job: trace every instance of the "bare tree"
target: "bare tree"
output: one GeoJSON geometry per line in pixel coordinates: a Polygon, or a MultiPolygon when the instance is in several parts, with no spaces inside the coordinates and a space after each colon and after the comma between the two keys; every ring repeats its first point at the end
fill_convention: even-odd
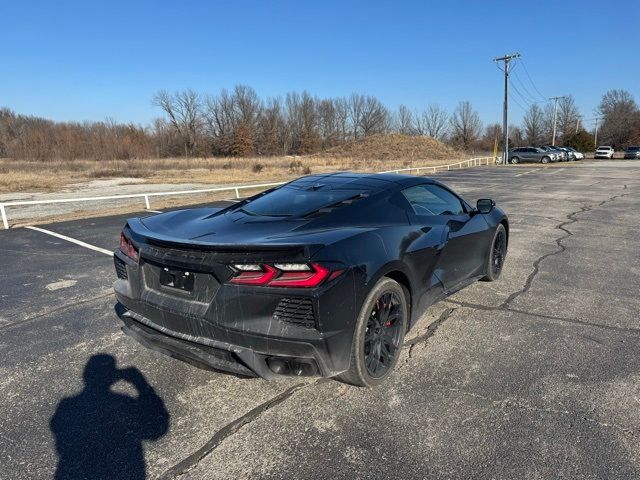
{"type": "Polygon", "coordinates": [[[628,145],[634,138],[635,131],[640,125],[640,112],[638,105],[633,97],[628,91],[622,90],[611,90],[603,95],[599,108],[599,113],[603,116],[600,137],[603,143],[610,144],[615,148],[619,148],[628,145]]]}
{"type": "Polygon", "coordinates": [[[263,110],[258,123],[258,153],[264,155],[271,155],[286,154],[286,125],[283,114],[282,102],[280,98],[273,98],[268,100],[263,110]]]}
{"type": "Polygon", "coordinates": [[[318,117],[316,109],[316,101],[308,92],[304,91],[301,95],[295,92],[287,94],[286,102],[288,133],[290,137],[292,151],[297,154],[307,154],[317,150],[322,142],[318,130],[318,117]]]}
{"type": "Polygon", "coordinates": [[[387,109],[377,98],[370,96],[366,96],[364,100],[360,127],[363,134],[365,136],[377,133],[382,133],[388,130],[389,126],[389,114],[387,109]]]}
{"type": "Polygon", "coordinates": [[[398,133],[405,135],[416,135],[416,129],[414,123],[414,118],[412,113],[409,108],[404,105],[400,105],[397,112],[395,116],[395,127],[398,133]]]}
{"type": "Polygon", "coordinates": [[[416,115],[416,127],[420,135],[425,135],[443,141],[447,134],[449,123],[449,115],[443,108],[436,104],[430,104],[420,115],[416,115]]]}
{"type": "Polygon", "coordinates": [[[348,116],[349,121],[351,126],[352,136],[354,140],[358,138],[360,126],[362,122],[362,117],[364,108],[365,96],[353,93],[349,98],[347,102],[348,116]]]}
{"type": "Polygon", "coordinates": [[[502,142],[502,125],[498,123],[494,123],[486,126],[485,131],[479,144],[482,150],[487,151],[493,151],[495,146],[497,141],[497,144],[499,149],[502,142]]]}
{"type": "Polygon", "coordinates": [[[560,99],[558,104],[557,121],[558,133],[560,137],[563,137],[570,134],[575,133],[580,116],[580,113],[572,95],[568,95],[560,99]]]}
{"type": "Polygon", "coordinates": [[[341,134],[339,130],[339,124],[336,103],[331,99],[317,100],[318,128],[319,134],[322,140],[322,148],[329,148],[336,145],[340,142],[341,134]]]}
{"type": "Polygon", "coordinates": [[[224,88],[217,96],[207,96],[206,100],[204,117],[206,121],[208,138],[210,143],[210,149],[216,154],[229,154],[234,128],[234,121],[235,109],[233,96],[224,88]]]}
{"type": "Polygon", "coordinates": [[[199,94],[189,89],[171,94],[164,89],[156,93],[153,100],[154,105],[160,107],[167,115],[171,124],[181,136],[183,143],[185,156],[190,156],[194,154],[199,134],[203,124],[202,109],[202,100],[199,94]]]}
{"type": "Polygon", "coordinates": [[[482,123],[478,114],[473,108],[470,102],[466,101],[461,101],[451,117],[452,141],[467,150],[472,148],[480,135],[482,127],[482,123]]]}
{"type": "Polygon", "coordinates": [[[350,133],[350,128],[349,123],[350,113],[349,103],[346,98],[338,98],[334,100],[336,120],[336,125],[338,138],[338,142],[341,143],[347,141],[349,137],[350,133]]]}
{"type": "Polygon", "coordinates": [[[238,85],[234,88],[232,105],[234,106],[234,113],[232,119],[233,129],[230,146],[230,153],[235,156],[249,156],[255,154],[256,148],[257,126],[262,109],[262,103],[254,90],[250,87],[242,85],[238,85]]]}
{"type": "Polygon", "coordinates": [[[519,127],[514,125],[509,125],[509,147],[512,148],[518,147],[524,145],[524,140],[523,136],[522,131],[519,127]]]}
{"type": "Polygon", "coordinates": [[[531,145],[539,145],[545,142],[545,117],[542,108],[536,104],[532,104],[526,113],[523,119],[523,128],[526,141],[531,145]]]}

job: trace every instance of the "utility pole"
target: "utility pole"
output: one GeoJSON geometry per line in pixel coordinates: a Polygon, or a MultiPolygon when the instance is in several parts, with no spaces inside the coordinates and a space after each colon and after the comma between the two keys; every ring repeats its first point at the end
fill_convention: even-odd
{"type": "Polygon", "coordinates": [[[594,144],[594,148],[597,148],[598,144],[597,142],[598,132],[599,122],[600,118],[596,116],[595,121],[595,129],[594,144]]]}
{"type": "Polygon", "coordinates": [[[508,83],[510,68],[510,61],[521,56],[519,53],[509,54],[502,57],[496,58],[492,61],[497,62],[504,62],[504,93],[503,116],[503,165],[507,165],[508,161],[508,87],[509,83],[508,83]]]}
{"type": "Polygon", "coordinates": [[[581,116],[579,115],[578,114],[576,121],[576,133],[575,131],[576,135],[578,133],[580,124],[580,120],[581,116]]]}
{"type": "Polygon", "coordinates": [[[551,97],[550,100],[554,100],[554,108],[553,127],[552,142],[552,146],[555,146],[556,131],[557,119],[557,104],[559,99],[562,99],[567,97],[565,96],[558,96],[554,97],[551,97]]]}

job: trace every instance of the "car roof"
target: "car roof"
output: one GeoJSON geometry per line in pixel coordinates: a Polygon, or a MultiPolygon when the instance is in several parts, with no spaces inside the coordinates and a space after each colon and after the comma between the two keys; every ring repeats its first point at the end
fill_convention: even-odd
{"type": "Polygon", "coordinates": [[[303,189],[314,188],[326,190],[327,189],[366,191],[372,193],[377,193],[386,190],[392,190],[399,187],[406,187],[418,184],[431,183],[438,183],[427,177],[389,173],[382,173],[378,174],[370,173],[342,172],[311,175],[299,178],[287,184],[290,187],[303,189]]]}

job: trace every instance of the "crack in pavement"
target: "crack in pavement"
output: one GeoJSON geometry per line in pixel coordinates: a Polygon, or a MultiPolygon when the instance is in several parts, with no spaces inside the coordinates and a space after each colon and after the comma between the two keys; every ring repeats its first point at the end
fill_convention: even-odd
{"type": "MultiPolygon", "coordinates": [[[[627,333],[640,334],[640,329],[611,326],[597,324],[580,320],[537,313],[513,308],[509,306],[513,301],[521,295],[527,292],[531,287],[535,278],[539,272],[541,262],[548,258],[559,254],[566,251],[567,247],[561,242],[575,234],[566,228],[566,226],[580,221],[575,215],[589,211],[602,206],[618,198],[630,195],[630,193],[624,193],[626,194],[614,195],[605,200],[594,204],[584,205],[578,210],[572,212],[566,216],[566,220],[554,227],[566,233],[564,235],[554,240],[559,249],[553,252],[550,252],[539,257],[533,262],[533,271],[528,275],[523,288],[509,295],[506,300],[498,306],[489,306],[467,302],[445,299],[445,302],[472,309],[488,311],[507,311],[579,325],[599,328],[609,330],[627,333]]],[[[627,185],[624,183],[623,190],[627,190],[627,185]]]]}
{"type": "Polygon", "coordinates": [[[622,327],[598,324],[581,320],[533,312],[509,307],[505,308],[498,306],[490,306],[449,299],[444,299],[444,303],[451,303],[463,307],[477,310],[488,311],[496,311],[511,312],[545,319],[558,321],[576,325],[592,327],[619,332],[640,335],[640,328],[622,327]]]}
{"type": "Polygon", "coordinates": [[[176,478],[185,474],[197,466],[200,462],[217,448],[222,442],[236,433],[241,429],[254,421],[267,411],[283,403],[298,391],[312,385],[317,385],[330,379],[321,378],[311,383],[301,383],[295,385],[255,407],[245,414],[229,423],[216,432],[203,446],[181,461],[158,476],[158,480],[167,480],[176,478]]]}
{"type": "Polygon", "coordinates": [[[574,234],[566,229],[565,226],[579,221],[574,216],[580,213],[590,210],[590,207],[583,206],[578,210],[567,215],[567,220],[564,221],[555,226],[555,229],[559,229],[567,234],[555,239],[555,242],[559,249],[540,256],[533,263],[533,270],[528,276],[522,289],[511,294],[500,306],[501,308],[506,309],[516,298],[525,293],[531,288],[533,281],[539,272],[539,265],[546,259],[552,256],[558,255],[566,250],[566,246],[562,245],[562,241],[572,235],[574,234]]]}
{"type": "Polygon", "coordinates": [[[65,310],[70,308],[104,299],[111,296],[115,296],[115,293],[112,291],[107,293],[71,303],[46,311],[24,319],[14,321],[10,323],[0,326],[0,332],[8,329],[12,327],[35,321],[42,318],[65,310]]]}
{"type": "Polygon", "coordinates": [[[523,288],[509,295],[505,301],[499,306],[504,309],[508,309],[509,305],[517,298],[528,291],[531,287],[535,278],[538,274],[540,269],[540,264],[546,259],[564,252],[567,247],[561,242],[574,234],[565,227],[579,221],[576,215],[592,210],[594,208],[600,207],[618,198],[630,195],[628,194],[622,194],[613,196],[596,204],[582,206],[577,210],[567,215],[565,220],[554,227],[566,233],[564,235],[555,239],[555,243],[559,248],[556,250],[543,255],[537,258],[533,263],[533,270],[529,275],[526,280],[523,288]]]}
{"type": "Polygon", "coordinates": [[[501,409],[515,408],[516,409],[539,413],[546,413],[576,417],[585,421],[607,428],[615,429],[632,437],[636,437],[640,436],[640,431],[635,431],[631,429],[615,424],[601,421],[593,418],[587,417],[580,413],[564,410],[549,408],[535,407],[519,399],[494,399],[490,397],[461,389],[440,384],[432,384],[436,387],[476,399],[479,399],[488,402],[501,409]]]}
{"type": "Polygon", "coordinates": [[[409,346],[407,361],[404,363],[407,363],[412,357],[413,348],[418,344],[423,343],[427,341],[435,334],[438,329],[451,315],[457,308],[449,308],[441,313],[438,319],[428,325],[425,333],[405,342],[403,346],[409,346]]]}

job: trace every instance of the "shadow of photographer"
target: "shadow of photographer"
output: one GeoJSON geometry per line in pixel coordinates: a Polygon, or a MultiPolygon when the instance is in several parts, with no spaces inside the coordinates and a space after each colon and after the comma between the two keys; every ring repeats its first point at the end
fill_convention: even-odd
{"type": "Polygon", "coordinates": [[[114,356],[103,354],[91,356],[85,367],[83,375],[85,387],[79,394],[62,399],[49,423],[55,439],[59,459],[55,479],[85,478],[98,479],[144,479],[146,475],[143,445],[143,440],[157,440],[168,431],[170,416],[166,409],[163,401],[156,393],[139,370],[133,367],[118,370],[114,356]],[[119,381],[128,382],[137,392],[137,396],[114,392],[111,387],[119,381]]]}

